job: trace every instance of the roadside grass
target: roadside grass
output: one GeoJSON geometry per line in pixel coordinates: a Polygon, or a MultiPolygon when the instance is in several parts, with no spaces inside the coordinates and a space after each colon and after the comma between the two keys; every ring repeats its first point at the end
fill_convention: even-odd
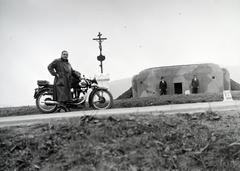
{"type": "Polygon", "coordinates": [[[154,96],[150,97],[134,98],[129,99],[115,100],[114,102],[114,106],[118,108],[119,107],[135,107],[152,106],[159,105],[178,104],[191,103],[202,102],[206,102],[219,101],[223,100],[223,96],[220,94],[196,94],[184,95],[180,94],[182,95],[174,95],[154,96]]]}
{"type": "MultiPolygon", "coordinates": [[[[182,95],[184,94],[178,95],[171,95],[157,96],[138,98],[133,98],[117,100],[114,100],[114,104],[113,108],[127,108],[134,107],[153,106],[162,105],[175,104],[194,103],[201,102],[205,102],[222,101],[223,97],[222,93],[217,93],[213,94],[196,94],[182,95]]],[[[40,113],[36,107],[37,106],[22,106],[18,107],[8,107],[0,108],[0,117],[11,116],[29,115],[38,114],[40,113]]],[[[240,91],[232,91],[232,96],[234,100],[240,100],[240,91]]],[[[90,110],[87,108],[85,109],[77,109],[80,110],[90,110]]]]}
{"type": "Polygon", "coordinates": [[[110,171],[163,170],[240,170],[240,146],[239,142],[240,138],[239,115],[237,111],[217,113],[212,112],[198,113],[192,115],[188,114],[164,115],[140,115],[98,116],[86,116],[78,118],[64,119],[56,121],[49,121],[45,123],[26,126],[0,128],[0,170],[8,171],[13,170],[71,170],[110,171]]]}
{"type": "Polygon", "coordinates": [[[0,117],[13,116],[27,115],[38,114],[39,114],[39,112],[36,106],[21,106],[17,107],[6,107],[0,108],[0,117]]]}
{"type": "MultiPolygon", "coordinates": [[[[207,93],[203,93],[199,94],[195,94],[183,95],[184,94],[176,95],[171,95],[157,96],[147,97],[137,98],[133,98],[117,100],[114,101],[114,108],[134,107],[153,106],[159,105],[178,104],[190,103],[205,102],[222,101],[223,99],[223,94],[221,93],[211,93],[213,94],[207,93]]],[[[240,100],[240,91],[232,91],[232,93],[231,93],[234,100],[240,100]]]]}

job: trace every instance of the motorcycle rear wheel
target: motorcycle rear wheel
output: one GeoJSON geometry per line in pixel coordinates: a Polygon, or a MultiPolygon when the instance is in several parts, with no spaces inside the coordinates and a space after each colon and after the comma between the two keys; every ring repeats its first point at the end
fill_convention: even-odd
{"type": "Polygon", "coordinates": [[[108,90],[104,89],[101,89],[94,91],[91,97],[90,102],[90,106],[91,106],[95,109],[108,109],[112,107],[113,103],[113,98],[111,94],[108,90]]]}
{"type": "Polygon", "coordinates": [[[47,90],[43,91],[38,95],[38,97],[36,99],[36,105],[38,109],[41,113],[52,113],[56,111],[58,106],[56,104],[52,105],[46,105],[45,102],[47,100],[53,100],[53,94],[48,92],[47,90]]]}

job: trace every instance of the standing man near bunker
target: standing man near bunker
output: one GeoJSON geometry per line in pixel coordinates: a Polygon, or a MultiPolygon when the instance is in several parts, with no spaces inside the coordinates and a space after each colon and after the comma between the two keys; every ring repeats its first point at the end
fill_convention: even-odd
{"type": "Polygon", "coordinates": [[[198,93],[199,85],[199,81],[196,75],[194,75],[192,80],[191,83],[192,92],[193,94],[197,94],[198,93]]]}
{"type": "Polygon", "coordinates": [[[165,82],[163,75],[161,78],[160,84],[159,82],[160,95],[166,95],[167,93],[167,85],[166,80],[165,82]]]}

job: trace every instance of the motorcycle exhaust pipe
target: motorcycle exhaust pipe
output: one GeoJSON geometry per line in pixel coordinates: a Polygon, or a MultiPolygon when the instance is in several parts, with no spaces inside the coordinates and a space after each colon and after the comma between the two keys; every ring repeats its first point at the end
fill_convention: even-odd
{"type": "Polygon", "coordinates": [[[56,101],[55,101],[46,100],[45,103],[47,105],[56,105],[60,103],[56,101]]]}

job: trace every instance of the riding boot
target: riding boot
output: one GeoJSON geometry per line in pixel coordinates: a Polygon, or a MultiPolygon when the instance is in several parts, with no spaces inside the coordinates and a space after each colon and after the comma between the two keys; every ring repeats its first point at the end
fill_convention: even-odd
{"type": "Polygon", "coordinates": [[[61,112],[59,111],[64,110],[66,112],[67,112],[71,111],[69,107],[67,106],[65,102],[61,102],[58,107],[58,112],[61,112]]]}

